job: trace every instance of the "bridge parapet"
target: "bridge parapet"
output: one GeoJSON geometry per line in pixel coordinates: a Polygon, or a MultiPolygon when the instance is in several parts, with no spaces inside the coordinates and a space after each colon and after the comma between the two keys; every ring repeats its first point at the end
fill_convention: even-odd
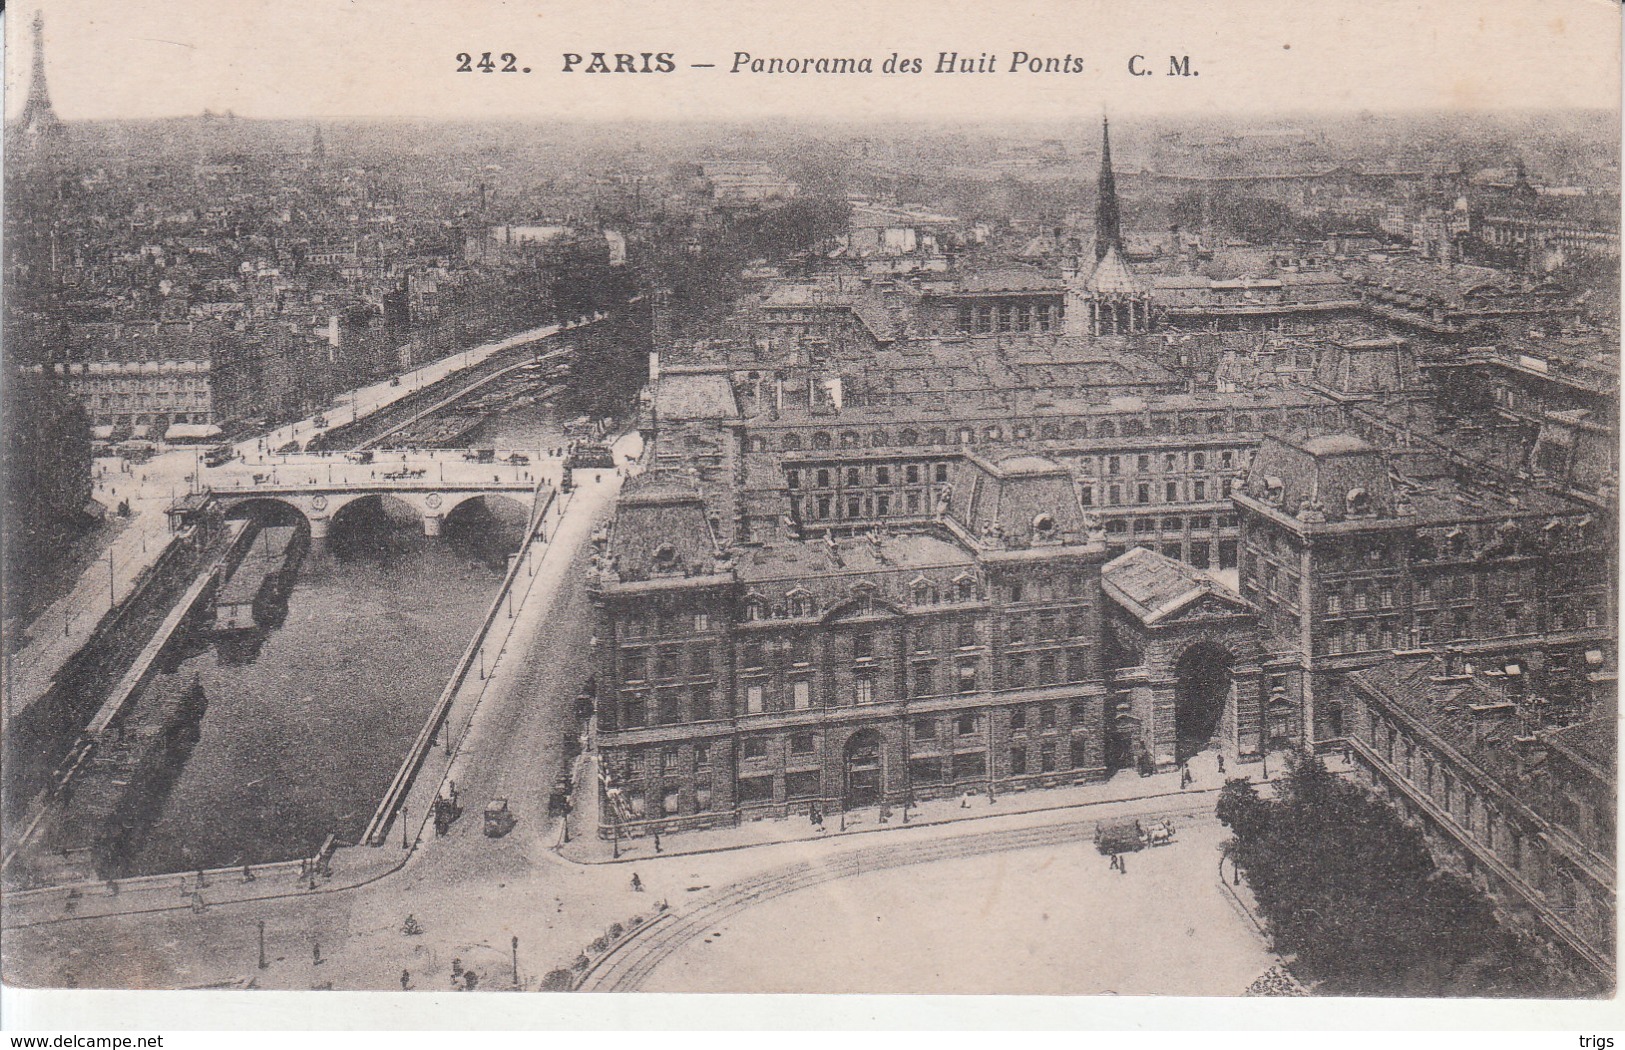
{"type": "Polygon", "coordinates": [[[297,485],[267,483],[213,488],[206,493],[207,500],[228,514],[244,504],[260,501],[277,502],[298,512],[310,526],[313,541],[326,537],[332,520],[349,504],[374,496],[386,496],[411,506],[421,518],[426,536],[439,536],[443,519],[471,500],[494,495],[512,499],[532,515],[539,499],[553,488],[544,482],[499,480],[454,485],[428,480],[397,479],[348,483],[321,483],[297,485]]]}

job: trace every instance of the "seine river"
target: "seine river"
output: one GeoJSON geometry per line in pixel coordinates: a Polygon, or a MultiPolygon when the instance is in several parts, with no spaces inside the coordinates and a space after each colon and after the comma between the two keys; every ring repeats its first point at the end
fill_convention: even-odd
{"type": "Polygon", "coordinates": [[[425,538],[418,517],[402,504],[366,500],[350,506],[334,524],[328,542],[305,556],[282,624],[238,642],[219,642],[199,634],[178,670],[201,681],[208,703],[198,743],[135,845],[126,876],[271,861],[311,855],[330,833],[349,843],[357,840],[500,585],[508,553],[518,548],[527,508],[494,499],[485,510],[448,516],[441,538],[425,538]]]}

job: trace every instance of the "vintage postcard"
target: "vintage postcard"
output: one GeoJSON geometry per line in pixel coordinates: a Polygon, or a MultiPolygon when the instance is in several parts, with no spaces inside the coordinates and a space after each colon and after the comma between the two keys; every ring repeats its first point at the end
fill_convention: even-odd
{"type": "Polygon", "coordinates": [[[1616,989],[1621,10],[1607,1],[825,4],[36,0],[5,17],[3,978],[8,989],[236,990],[405,993],[531,992],[537,1024],[584,992],[1608,1000],[1616,989]]]}

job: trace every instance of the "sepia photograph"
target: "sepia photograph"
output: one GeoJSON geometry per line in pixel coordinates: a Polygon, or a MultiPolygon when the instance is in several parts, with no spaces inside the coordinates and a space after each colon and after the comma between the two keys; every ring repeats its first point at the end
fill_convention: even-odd
{"type": "Polygon", "coordinates": [[[6,10],[0,467],[4,502],[0,974],[14,1003],[63,991],[193,991],[160,1027],[186,1028],[238,993],[283,992],[295,1028],[354,991],[475,1012],[464,992],[552,993],[501,1007],[542,1027],[578,992],[1210,999],[1613,1000],[1616,988],[1621,110],[1619,5],[1607,2],[997,4],[441,2],[35,0],[6,10]]]}

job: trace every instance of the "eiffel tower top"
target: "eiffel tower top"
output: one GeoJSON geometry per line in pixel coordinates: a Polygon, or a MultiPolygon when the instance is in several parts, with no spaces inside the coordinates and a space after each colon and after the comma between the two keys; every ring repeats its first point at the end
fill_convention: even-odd
{"type": "Polygon", "coordinates": [[[65,128],[52,107],[44,69],[43,14],[37,10],[32,23],[33,35],[33,63],[29,91],[22,117],[23,134],[36,139],[54,138],[63,134],[65,128]]]}

